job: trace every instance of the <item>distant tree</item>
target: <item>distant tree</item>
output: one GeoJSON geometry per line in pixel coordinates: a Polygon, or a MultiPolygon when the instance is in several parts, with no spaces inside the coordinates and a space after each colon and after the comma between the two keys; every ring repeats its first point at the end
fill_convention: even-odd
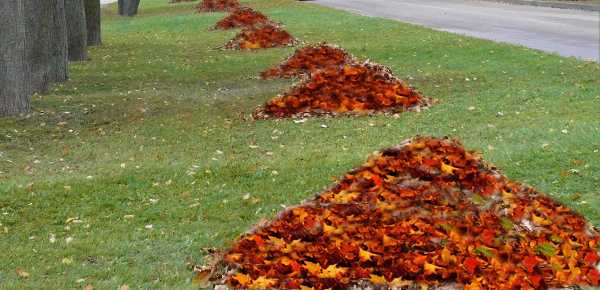
{"type": "Polygon", "coordinates": [[[54,83],[67,81],[68,77],[68,42],[65,9],[65,0],[46,0],[52,3],[52,14],[50,20],[50,25],[48,41],[49,41],[49,72],[48,77],[50,81],[54,83]]]}
{"type": "Polygon", "coordinates": [[[87,28],[87,45],[90,46],[101,45],[101,7],[100,0],[85,0],[85,8],[87,28]]]}
{"type": "Polygon", "coordinates": [[[118,6],[119,14],[125,16],[133,16],[137,14],[139,5],[140,4],[140,0],[118,0],[118,6]]]}
{"type": "Polygon", "coordinates": [[[84,0],[65,0],[65,6],[67,27],[68,45],[68,59],[71,61],[79,61],[86,60],[88,56],[87,53],[87,27],[85,9],[84,0]]]}
{"type": "Polygon", "coordinates": [[[31,79],[31,75],[30,71],[31,65],[26,61],[28,57],[26,39],[25,2],[29,0],[2,0],[0,3],[0,117],[14,115],[28,112],[30,107],[30,100],[31,90],[30,85],[31,79]]]}

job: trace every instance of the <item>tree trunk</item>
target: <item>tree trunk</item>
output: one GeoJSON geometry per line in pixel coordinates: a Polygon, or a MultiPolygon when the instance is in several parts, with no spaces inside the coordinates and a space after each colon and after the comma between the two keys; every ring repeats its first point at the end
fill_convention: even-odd
{"type": "Polygon", "coordinates": [[[14,0],[6,1],[2,0],[0,3],[0,117],[8,116],[28,112],[30,107],[30,77],[29,66],[26,57],[26,34],[25,26],[26,22],[24,17],[25,7],[24,2],[28,0],[14,0]]]}
{"type": "Polygon", "coordinates": [[[118,0],[118,14],[120,15],[124,15],[124,12],[125,0],[118,0]]]}
{"type": "Polygon", "coordinates": [[[68,45],[67,30],[65,12],[65,0],[48,0],[54,8],[53,9],[50,21],[49,38],[49,75],[48,75],[50,82],[56,83],[66,81],[68,78],[68,45]]]}
{"type": "Polygon", "coordinates": [[[30,84],[32,92],[36,92],[40,93],[47,92],[49,87],[49,69],[50,65],[49,60],[49,31],[51,11],[52,11],[51,2],[47,0],[29,0],[25,2],[25,8],[24,12],[26,17],[25,33],[26,37],[26,51],[28,54],[27,59],[30,65],[31,80],[30,84]]]}
{"type": "Polygon", "coordinates": [[[87,59],[87,29],[85,9],[83,0],[65,0],[65,5],[68,40],[68,59],[71,61],[81,61],[87,59]]]}
{"type": "Polygon", "coordinates": [[[119,12],[120,15],[127,16],[133,16],[137,14],[139,5],[140,4],[140,0],[118,0],[119,12]]]}
{"type": "Polygon", "coordinates": [[[87,29],[87,45],[90,46],[101,45],[101,9],[100,0],[85,0],[85,6],[87,29]]]}

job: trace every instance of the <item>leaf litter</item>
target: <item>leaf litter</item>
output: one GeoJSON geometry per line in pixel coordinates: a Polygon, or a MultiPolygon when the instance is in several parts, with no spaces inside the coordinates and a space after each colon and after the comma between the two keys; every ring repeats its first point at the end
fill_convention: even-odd
{"type": "Polygon", "coordinates": [[[224,283],[233,288],[268,289],[345,289],[360,285],[384,289],[412,287],[416,285],[472,289],[540,289],[558,287],[599,285],[600,235],[582,216],[532,188],[507,178],[475,152],[465,150],[457,140],[416,137],[399,145],[373,154],[364,165],[345,174],[334,186],[301,205],[287,208],[273,220],[263,222],[237,240],[229,250],[216,254],[200,280],[224,283]],[[206,279],[206,271],[219,274],[206,279]]]}

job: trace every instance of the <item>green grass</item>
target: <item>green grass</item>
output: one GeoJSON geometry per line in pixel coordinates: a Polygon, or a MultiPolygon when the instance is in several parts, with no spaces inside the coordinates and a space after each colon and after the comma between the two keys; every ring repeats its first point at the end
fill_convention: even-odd
{"type": "Polygon", "coordinates": [[[396,74],[441,103],[420,113],[407,113],[397,117],[315,118],[298,125],[291,120],[253,122],[248,119],[254,108],[290,85],[291,81],[258,81],[256,73],[275,64],[294,50],[290,48],[251,52],[221,51],[216,49],[236,33],[207,30],[225,14],[192,14],[192,4],[167,5],[165,0],[143,0],[140,15],[133,18],[117,17],[113,5],[104,10],[104,45],[90,49],[92,60],[72,65],[70,81],[46,95],[33,97],[34,114],[0,121],[0,288],[69,289],[91,284],[98,289],[115,289],[124,283],[134,288],[191,289],[189,263],[201,263],[201,247],[226,247],[235,237],[263,218],[269,218],[284,205],[296,204],[331,184],[331,179],[362,163],[369,153],[416,135],[450,136],[460,138],[468,148],[479,150],[512,179],[528,183],[584,214],[594,225],[600,225],[600,65],[562,57],[524,48],[469,38],[383,19],[364,17],[291,0],[253,0],[247,3],[283,23],[292,34],[307,42],[329,41],[343,46],[356,55],[390,66],[396,74]],[[18,278],[14,270],[18,267],[32,274],[28,279],[18,278]],[[69,218],[78,218],[81,223],[66,223],[69,218]],[[241,198],[249,192],[251,199],[241,198]]]}

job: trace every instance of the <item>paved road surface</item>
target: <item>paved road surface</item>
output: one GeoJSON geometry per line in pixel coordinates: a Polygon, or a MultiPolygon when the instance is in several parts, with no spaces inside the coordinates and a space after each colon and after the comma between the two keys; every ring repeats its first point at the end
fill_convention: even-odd
{"type": "Polygon", "coordinates": [[[528,47],[550,52],[555,52],[565,56],[575,56],[579,58],[600,61],[600,12],[505,4],[501,3],[469,0],[315,0],[319,4],[356,12],[364,15],[384,17],[421,25],[444,31],[453,32],[486,39],[523,45],[528,47]]]}
{"type": "Polygon", "coordinates": [[[117,0],[100,0],[101,4],[107,4],[115,2],[117,2],[117,0]]]}

